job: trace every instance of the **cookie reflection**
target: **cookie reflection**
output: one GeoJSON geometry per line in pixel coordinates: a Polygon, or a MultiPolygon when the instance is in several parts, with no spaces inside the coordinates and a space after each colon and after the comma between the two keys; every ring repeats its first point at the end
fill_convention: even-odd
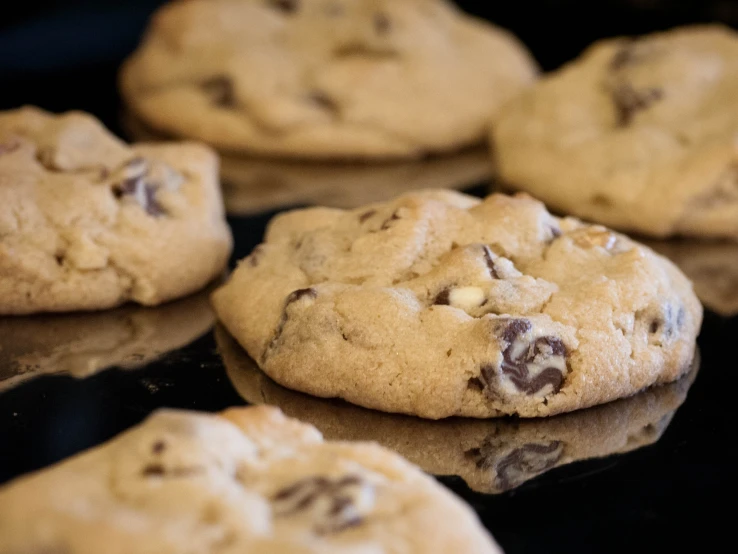
{"type": "Polygon", "coordinates": [[[6,390],[40,374],[69,374],[79,379],[113,366],[131,369],[143,366],[163,354],[188,344],[198,338],[211,328],[214,322],[214,316],[209,303],[210,288],[195,295],[154,308],[148,308],[132,305],[104,312],[0,318],[0,391],[6,390]]]}
{"type": "Polygon", "coordinates": [[[314,425],[330,440],[350,440],[375,441],[396,451],[429,473],[436,475],[458,475],[475,491],[494,494],[513,489],[553,468],[581,460],[628,452],[656,442],[668,426],[676,410],[682,403],[697,372],[700,357],[696,354],[693,370],[678,382],[650,389],[634,397],[593,408],[541,420],[479,420],[455,418],[434,421],[373,411],[338,401],[319,399],[283,388],[264,374],[225,330],[220,325],[216,329],[216,340],[230,379],[241,396],[251,404],[271,404],[280,407],[286,414],[314,425]]]}
{"type": "Polygon", "coordinates": [[[244,215],[278,207],[300,204],[317,204],[330,207],[351,208],[374,202],[386,200],[409,191],[430,188],[452,188],[461,189],[477,185],[489,178],[491,171],[491,165],[487,151],[480,148],[442,157],[436,157],[414,162],[370,165],[364,164],[334,164],[283,162],[225,156],[221,157],[221,172],[224,200],[229,214],[244,215]]]}
{"type": "Polygon", "coordinates": [[[695,293],[707,308],[723,316],[732,316],[738,313],[738,243],[688,240],[678,241],[646,241],[645,243],[657,252],[669,258],[693,281],[695,293]]]}
{"type": "MultiPolygon", "coordinates": [[[[450,188],[463,189],[481,184],[489,180],[493,173],[488,148],[481,146],[452,154],[408,162],[370,163],[291,161],[243,156],[221,153],[221,179],[227,214],[244,216],[278,208],[306,204],[317,204],[330,207],[351,208],[378,201],[384,201],[409,191],[430,188],[450,188]]],[[[135,141],[156,141],[168,139],[128,113],[123,113],[121,123],[128,136],[135,141]]]]}

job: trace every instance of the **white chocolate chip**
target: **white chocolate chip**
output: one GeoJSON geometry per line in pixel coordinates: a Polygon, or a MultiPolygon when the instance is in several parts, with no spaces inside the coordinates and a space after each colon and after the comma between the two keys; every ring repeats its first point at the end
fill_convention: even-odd
{"type": "Polygon", "coordinates": [[[451,306],[467,311],[474,310],[483,304],[486,298],[486,295],[484,290],[478,287],[462,287],[451,290],[449,294],[449,302],[451,306]]]}

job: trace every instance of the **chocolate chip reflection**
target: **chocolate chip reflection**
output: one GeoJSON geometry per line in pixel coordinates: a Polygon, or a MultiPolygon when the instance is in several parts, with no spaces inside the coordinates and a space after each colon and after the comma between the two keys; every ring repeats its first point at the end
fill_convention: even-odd
{"type": "Polygon", "coordinates": [[[327,439],[373,441],[396,451],[429,473],[436,475],[459,475],[474,491],[497,494],[518,486],[556,467],[577,461],[625,453],[656,442],[664,432],[677,408],[681,405],[696,374],[699,363],[697,355],[693,369],[678,382],[650,389],[634,397],[589,409],[554,417],[535,420],[490,419],[480,420],[453,418],[435,421],[373,411],[338,401],[319,399],[281,387],[266,376],[222,327],[216,328],[216,340],[230,379],[239,394],[249,403],[277,405],[288,415],[315,425],[327,439]]]}

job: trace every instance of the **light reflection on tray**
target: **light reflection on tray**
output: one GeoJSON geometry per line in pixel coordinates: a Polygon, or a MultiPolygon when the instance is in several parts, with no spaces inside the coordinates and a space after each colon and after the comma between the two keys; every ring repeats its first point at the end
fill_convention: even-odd
{"type": "Polygon", "coordinates": [[[555,467],[590,458],[599,458],[631,451],[657,442],[668,426],[676,410],[683,402],[698,370],[699,352],[695,357],[693,369],[678,382],[650,389],[628,399],[556,417],[533,420],[492,419],[482,420],[456,418],[434,421],[364,409],[341,401],[316,398],[281,387],[264,374],[247,354],[221,326],[216,326],[216,340],[228,375],[239,394],[249,403],[277,405],[287,414],[314,425],[330,440],[364,440],[375,441],[396,451],[432,475],[459,475],[474,491],[496,494],[515,488],[555,467]]]}
{"type": "Polygon", "coordinates": [[[78,378],[86,377],[113,366],[129,369],[141,368],[163,354],[191,342],[209,330],[215,321],[209,302],[209,294],[213,289],[209,288],[199,293],[155,308],[128,305],[117,309],[98,312],[0,318],[0,335],[3,339],[0,345],[0,391],[6,390],[36,376],[44,374],[69,374],[78,378]]]}

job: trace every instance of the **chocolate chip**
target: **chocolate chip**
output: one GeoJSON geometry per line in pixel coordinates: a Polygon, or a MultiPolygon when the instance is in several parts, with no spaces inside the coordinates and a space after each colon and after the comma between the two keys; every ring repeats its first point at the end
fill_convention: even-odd
{"type": "Polygon", "coordinates": [[[317,297],[317,291],[312,288],[308,288],[304,289],[300,289],[293,292],[289,295],[286,301],[286,306],[304,297],[315,298],[317,297]]]}
{"type": "Polygon", "coordinates": [[[303,298],[307,297],[313,299],[317,297],[317,291],[312,288],[308,288],[304,289],[299,289],[294,291],[286,298],[281,317],[278,323],[273,336],[262,355],[262,360],[265,360],[271,350],[274,348],[281,337],[288,319],[287,309],[289,305],[303,298]]]}
{"type": "Polygon", "coordinates": [[[487,266],[490,274],[493,279],[498,279],[500,278],[495,265],[490,248],[486,244],[483,247],[483,253],[485,260],[487,266]]]}
{"type": "Polygon", "coordinates": [[[683,326],[686,318],[686,313],[682,305],[677,306],[668,302],[662,309],[659,305],[636,313],[636,319],[649,318],[648,331],[650,336],[649,341],[660,346],[664,340],[672,340],[683,326]]]}
{"type": "Polygon", "coordinates": [[[150,464],[144,467],[142,471],[142,475],[148,477],[173,477],[171,478],[187,477],[201,473],[205,470],[201,467],[174,467],[167,470],[163,465],[156,463],[150,464]]]}
{"type": "Polygon", "coordinates": [[[164,468],[161,464],[151,464],[146,466],[145,466],[142,472],[143,475],[149,477],[155,476],[157,477],[164,476],[166,472],[164,468]]]}
{"type": "MultiPolygon", "coordinates": [[[[541,336],[529,343],[523,336],[533,328],[531,322],[525,319],[512,319],[507,322],[500,338],[506,345],[503,351],[503,360],[499,369],[520,391],[533,395],[550,385],[554,394],[560,391],[564,379],[563,370],[560,366],[566,363],[568,352],[566,346],[559,338],[551,336],[541,336]]],[[[494,365],[486,364],[481,367],[481,375],[490,396],[494,395],[493,387],[497,380],[498,370],[494,365]]]]}
{"type": "Polygon", "coordinates": [[[391,29],[391,21],[387,14],[382,12],[374,14],[373,22],[375,31],[378,35],[385,35],[389,33],[391,29]]]}
{"type": "Polygon", "coordinates": [[[398,52],[390,48],[380,48],[371,46],[366,44],[356,43],[352,42],[347,44],[340,45],[333,53],[336,58],[350,58],[354,57],[365,58],[370,58],[378,60],[385,59],[397,58],[398,52]]]}
{"type": "Polygon", "coordinates": [[[619,71],[625,67],[633,64],[640,57],[636,55],[636,50],[632,44],[628,44],[616,52],[611,59],[609,67],[613,71],[619,71]]]}
{"type": "Polygon", "coordinates": [[[152,446],[152,453],[155,454],[162,454],[166,448],[166,443],[162,440],[157,440],[152,446]]]}
{"type": "Polygon", "coordinates": [[[328,112],[337,113],[339,109],[338,103],[326,93],[322,91],[313,91],[307,95],[308,101],[320,109],[328,112]]]}
{"type": "Polygon", "coordinates": [[[437,294],[433,302],[433,305],[450,305],[450,288],[446,288],[437,294]]]}
{"type": "Polygon", "coordinates": [[[558,238],[562,236],[562,232],[560,228],[558,226],[550,225],[549,224],[548,228],[550,235],[548,242],[551,243],[557,239],[558,238]]]}
{"type": "Polygon", "coordinates": [[[681,329],[684,325],[686,315],[685,311],[684,306],[680,306],[678,310],[677,316],[676,319],[676,328],[681,329]]]}
{"type": "Polygon", "coordinates": [[[612,207],[614,204],[613,200],[609,197],[603,194],[596,194],[591,197],[589,201],[593,204],[597,206],[605,208],[612,207]]]}
{"type": "Polygon", "coordinates": [[[376,210],[370,210],[366,212],[365,212],[359,216],[359,222],[362,223],[366,222],[371,217],[376,214],[376,210]]]}
{"type": "Polygon", "coordinates": [[[552,441],[547,444],[540,444],[530,443],[514,450],[499,462],[496,467],[497,478],[496,482],[498,487],[503,490],[509,490],[538,475],[556,466],[563,454],[563,444],[559,441],[552,441]]]}
{"type": "Polygon", "coordinates": [[[480,391],[484,389],[484,383],[477,377],[473,377],[468,380],[467,385],[468,389],[478,390],[480,391]]]}
{"type": "Polygon", "coordinates": [[[19,149],[20,147],[20,143],[16,141],[11,141],[11,142],[0,144],[0,155],[11,153],[19,149]]]}
{"type": "Polygon", "coordinates": [[[294,484],[279,491],[273,496],[272,500],[275,506],[275,513],[280,517],[288,517],[298,513],[311,512],[315,520],[315,531],[321,534],[330,533],[335,533],[362,523],[363,519],[360,515],[360,505],[362,493],[372,486],[357,476],[347,476],[335,480],[325,477],[317,476],[303,479],[294,484]]]}
{"type": "Polygon", "coordinates": [[[400,218],[396,210],[391,216],[391,217],[384,221],[381,227],[380,226],[380,230],[385,230],[389,229],[393,221],[399,220],[400,218]]]}
{"type": "Polygon", "coordinates": [[[113,185],[113,193],[116,198],[131,197],[150,215],[157,217],[165,214],[165,210],[158,202],[156,196],[157,191],[156,187],[150,184],[143,178],[135,178],[133,179],[128,179],[120,183],[113,185]]]}
{"type": "Polygon", "coordinates": [[[236,104],[235,92],[233,82],[230,76],[222,75],[213,77],[204,81],[200,85],[201,88],[208,97],[211,103],[219,107],[228,108],[233,108],[236,104]]]}
{"type": "Polygon", "coordinates": [[[295,13],[299,6],[299,0],[269,0],[269,5],[285,13],[295,13]]]}
{"type": "Polygon", "coordinates": [[[663,90],[658,88],[646,88],[638,90],[628,83],[622,83],[612,89],[611,93],[614,104],[616,110],[617,124],[622,127],[629,125],[637,113],[647,109],[656,102],[662,99],[664,95],[663,90]]]}

